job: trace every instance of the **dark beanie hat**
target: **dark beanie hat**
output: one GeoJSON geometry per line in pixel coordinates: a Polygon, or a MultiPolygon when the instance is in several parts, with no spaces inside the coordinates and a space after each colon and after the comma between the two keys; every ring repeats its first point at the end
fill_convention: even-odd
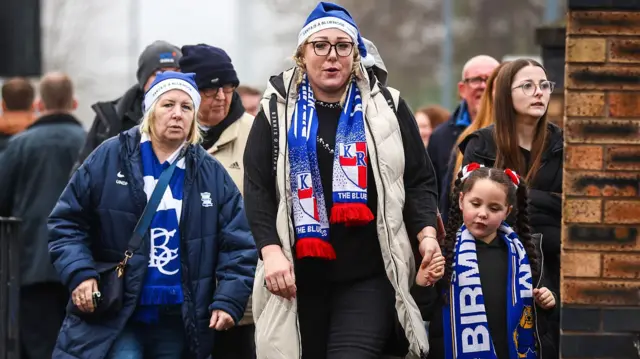
{"type": "Polygon", "coordinates": [[[186,45],[182,47],[183,57],[179,60],[180,67],[183,72],[191,72],[196,74],[196,84],[200,90],[228,85],[239,86],[239,80],[232,63],[231,59],[225,51],[219,48],[204,44],[186,45]]]}
{"type": "Polygon", "coordinates": [[[140,56],[138,60],[137,80],[140,88],[143,88],[149,78],[157,71],[164,68],[179,68],[179,60],[182,54],[178,47],[165,41],[158,40],[147,46],[140,56]]]}

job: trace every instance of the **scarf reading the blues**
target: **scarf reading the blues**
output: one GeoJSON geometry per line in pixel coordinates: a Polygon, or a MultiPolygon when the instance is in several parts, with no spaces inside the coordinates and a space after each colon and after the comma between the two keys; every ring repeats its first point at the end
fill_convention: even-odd
{"type": "Polygon", "coordinates": [[[289,148],[289,159],[291,164],[290,176],[293,198],[293,219],[296,237],[295,249],[297,258],[312,257],[327,259],[335,259],[335,251],[329,241],[329,222],[354,226],[366,224],[373,220],[373,214],[367,205],[367,176],[368,156],[361,95],[354,78],[350,83],[345,102],[338,123],[335,143],[332,185],[333,204],[329,220],[318,165],[316,146],[318,119],[315,109],[315,98],[311,87],[305,74],[299,88],[296,106],[292,121],[292,125],[287,137],[289,148]]]}
{"type": "Polygon", "coordinates": [[[135,316],[137,320],[149,323],[156,322],[159,318],[159,306],[181,304],[184,300],[181,282],[180,240],[181,236],[179,225],[181,216],[185,173],[185,157],[178,159],[182,146],[161,164],[153,151],[148,134],[142,133],[141,138],[140,148],[143,171],[144,189],[148,202],[161,174],[173,161],[178,160],[176,167],[150,225],[149,235],[150,241],[150,249],[148,266],[135,316]]]}
{"type": "MultiPolygon", "coordinates": [[[[455,248],[454,265],[449,292],[449,305],[443,306],[443,322],[446,359],[497,359],[488,324],[480,279],[475,239],[464,224],[458,232],[455,248]]],[[[504,240],[509,251],[508,264],[508,278],[505,278],[507,287],[507,324],[510,359],[532,359],[537,358],[533,307],[534,303],[531,268],[525,249],[513,229],[503,222],[498,231],[498,237],[494,240],[504,240]]]]}

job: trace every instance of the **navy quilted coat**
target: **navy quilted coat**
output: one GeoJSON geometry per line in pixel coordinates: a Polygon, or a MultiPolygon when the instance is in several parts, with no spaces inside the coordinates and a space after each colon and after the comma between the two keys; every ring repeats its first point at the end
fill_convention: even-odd
{"type": "MultiPolygon", "coordinates": [[[[229,313],[237,323],[241,318],[252,289],[258,254],[245,216],[241,195],[224,168],[198,145],[190,145],[187,151],[183,206],[181,222],[182,283],[185,299],[182,309],[189,358],[207,358],[211,352],[215,332],[208,327],[211,311],[218,309],[229,313]]],[[[51,213],[48,224],[50,235],[49,248],[51,259],[62,281],[71,291],[84,280],[97,277],[94,261],[119,261],[127,247],[129,239],[147,201],[143,188],[142,166],[139,148],[140,137],[139,128],[135,127],[107,141],[95,150],[75,173],[51,213]]],[[[53,358],[74,358],[103,359],[135,310],[149,259],[149,235],[142,246],[129,261],[126,269],[124,307],[116,318],[89,322],[68,313],[59,335],[53,358]]]]}

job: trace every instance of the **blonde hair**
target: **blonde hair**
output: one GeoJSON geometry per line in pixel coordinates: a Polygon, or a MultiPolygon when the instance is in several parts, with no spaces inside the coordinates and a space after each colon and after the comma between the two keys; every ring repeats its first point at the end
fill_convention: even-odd
{"type": "MultiPolygon", "coordinates": [[[[297,75],[295,84],[296,90],[303,79],[304,74],[306,74],[306,67],[303,60],[306,52],[306,45],[309,44],[308,39],[299,45],[294,54],[293,59],[296,65],[297,69],[297,75]]],[[[356,43],[354,43],[353,48],[353,62],[350,81],[354,78],[361,79],[363,78],[361,67],[361,57],[356,43]]],[[[344,105],[349,87],[347,87],[341,98],[340,104],[344,105]]]]}
{"type": "MultiPolygon", "coordinates": [[[[150,109],[146,111],[144,115],[140,125],[140,129],[141,133],[145,133],[152,137],[153,137],[153,124],[156,119],[155,112],[156,107],[159,101],[162,96],[154,101],[150,107],[150,109]]],[[[198,126],[197,127],[198,119],[198,109],[194,108],[194,116],[189,133],[187,137],[186,141],[190,144],[196,145],[200,143],[202,139],[202,135],[198,126]]]]}
{"type": "Polygon", "coordinates": [[[471,123],[459,136],[456,142],[454,149],[456,153],[456,159],[453,171],[454,176],[451,185],[453,189],[457,178],[457,173],[461,170],[464,154],[458,150],[458,146],[462,143],[467,136],[480,129],[492,125],[494,116],[493,112],[494,106],[494,102],[493,91],[495,87],[494,84],[497,75],[507,62],[505,62],[496,67],[487,80],[487,84],[481,99],[480,109],[476,117],[471,123]]]}

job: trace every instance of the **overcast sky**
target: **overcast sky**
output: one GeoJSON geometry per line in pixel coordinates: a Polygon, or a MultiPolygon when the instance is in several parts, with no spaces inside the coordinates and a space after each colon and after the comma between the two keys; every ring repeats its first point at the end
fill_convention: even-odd
{"type": "Polygon", "coordinates": [[[179,46],[187,44],[205,43],[223,48],[231,57],[241,82],[264,89],[270,76],[285,69],[288,64],[287,59],[293,53],[298,26],[304,19],[294,16],[287,17],[273,14],[266,5],[267,0],[127,0],[83,0],[79,1],[61,0],[43,0],[43,40],[45,44],[45,62],[52,58],[62,58],[55,67],[49,66],[48,70],[62,70],[68,72],[78,83],[78,95],[80,106],[77,115],[88,127],[95,116],[89,106],[97,101],[105,101],[117,98],[136,82],[137,56],[149,44],[158,39],[166,40],[179,46]],[[56,41],[46,30],[51,27],[62,28],[64,35],[56,41]],[[292,29],[291,43],[276,34],[285,29],[292,29]],[[60,11],[60,3],[68,8],[60,11]]]}

